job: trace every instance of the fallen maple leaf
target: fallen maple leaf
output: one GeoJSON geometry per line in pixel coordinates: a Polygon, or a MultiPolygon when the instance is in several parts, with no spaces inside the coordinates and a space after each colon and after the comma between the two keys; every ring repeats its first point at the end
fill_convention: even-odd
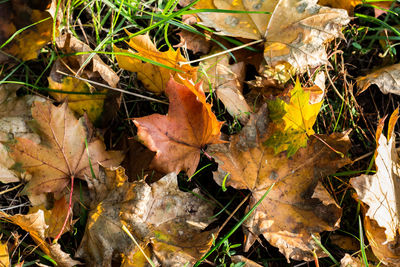
{"type": "Polygon", "coordinates": [[[0,3],[0,44],[2,52],[0,55],[0,62],[4,61],[9,58],[3,54],[9,54],[25,61],[36,58],[40,49],[51,40],[53,25],[53,20],[50,13],[45,11],[47,4],[51,1],[43,1],[44,4],[42,9],[34,9],[29,2],[18,0],[13,0],[0,3]],[[4,43],[18,30],[20,30],[30,25],[32,25],[16,35],[8,44],[4,43]]]}
{"type": "MultiPolygon", "coordinates": [[[[351,161],[347,157],[343,158],[319,140],[312,138],[306,148],[302,148],[289,160],[284,153],[275,154],[273,149],[263,145],[271,131],[268,121],[267,108],[265,104],[257,114],[252,114],[250,120],[240,133],[230,137],[230,144],[222,144],[210,145],[206,151],[218,162],[219,170],[214,174],[214,179],[219,185],[225,181],[226,186],[231,186],[237,189],[249,189],[252,193],[249,208],[253,206],[265,193],[274,182],[274,187],[245,223],[251,233],[247,235],[244,250],[248,250],[255,240],[253,234],[257,235],[262,234],[272,245],[278,247],[287,259],[306,260],[314,260],[314,252],[319,256],[325,255],[313,239],[312,234],[318,238],[320,231],[332,231],[338,227],[341,215],[341,209],[330,196],[319,180],[351,161]]],[[[337,133],[329,136],[319,136],[330,146],[345,154],[349,148],[350,144],[348,135],[337,133]]]]}
{"type": "Polygon", "coordinates": [[[306,70],[307,66],[314,67],[327,63],[327,53],[326,55],[324,44],[336,37],[341,37],[341,27],[349,22],[349,18],[345,10],[328,8],[316,4],[317,0],[275,0],[258,2],[246,1],[208,0],[202,0],[197,3],[195,7],[199,9],[220,9],[240,11],[258,11],[271,12],[267,14],[241,13],[223,13],[205,12],[197,13],[204,25],[215,28],[220,34],[258,40],[265,40],[264,57],[268,64],[273,66],[284,61],[290,63],[296,70],[301,71],[306,70]]]}
{"type": "MultiPolygon", "coordinates": [[[[136,36],[130,39],[128,45],[138,52],[136,53],[131,52],[133,51],[121,49],[114,47],[115,52],[122,52],[130,54],[134,54],[153,61],[160,63],[164,65],[182,71],[179,72],[149,63],[144,63],[139,59],[119,54],[115,54],[120,67],[133,72],[137,72],[138,78],[144,85],[146,89],[155,93],[163,93],[172,75],[176,81],[180,82],[185,79],[194,81],[195,83],[197,75],[197,68],[193,67],[188,64],[179,66],[179,62],[186,62],[186,59],[181,55],[179,47],[175,52],[172,48],[165,52],[160,52],[153,43],[148,35],[139,35],[141,36],[136,36]]],[[[129,36],[130,32],[126,32],[129,36]]]]}
{"type": "Polygon", "coordinates": [[[357,78],[357,83],[359,88],[363,91],[367,89],[371,84],[377,85],[381,91],[385,94],[391,93],[395,94],[400,95],[400,64],[395,64],[377,70],[365,76],[357,78]]]}
{"type": "Polygon", "coordinates": [[[50,256],[53,260],[57,262],[57,266],[64,267],[72,267],[81,264],[81,262],[72,259],[69,254],[66,253],[61,250],[60,244],[56,243],[52,243],[50,244],[45,241],[48,236],[46,236],[46,230],[48,226],[45,221],[45,216],[43,210],[39,209],[37,212],[28,214],[26,215],[18,214],[11,216],[3,212],[0,212],[0,218],[4,218],[3,219],[19,226],[24,230],[28,232],[34,241],[42,250],[46,255],[50,256]]]}
{"type": "Polygon", "coordinates": [[[177,83],[172,77],[166,86],[166,93],[171,101],[167,115],[155,114],[133,120],[138,129],[138,137],[148,148],[156,153],[151,166],[164,173],[185,171],[189,177],[195,172],[200,158],[200,150],[209,144],[224,142],[219,139],[220,135],[220,129],[223,123],[218,121],[211,109],[211,105],[206,102],[206,98],[200,87],[200,83],[194,85],[188,82],[184,84],[177,83]]]}
{"type": "Polygon", "coordinates": [[[290,93],[290,104],[285,103],[283,100],[279,99],[269,102],[269,107],[271,112],[270,116],[277,125],[277,129],[266,142],[266,145],[273,147],[277,153],[287,150],[288,157],[292,156],[298,149],[307,145],[308,138],[315,133],[312,127],[313,127],[322,104],[322,102],[310,104],[310,92],[305,92],[302,88],[299,79],[297,79],[295,86],[290,93]]]}
{"type": "Polygon", "coordinates": [[[143,180],[133,183],[129,183],[122,167],[111,169],[105,169],[101,171],[97,179],[88,178],[87,182],[93,199],[85,232],[82,242],[76,255],[86,260],[86,264],[91,264],[97,266],[111,266],[112,259],[119,255],[122,259],[122,266],[148,266],[146,256],[158,266],[184,266],[188,263],[192,264],[204,254],[210,247],[212,243],[212,234],[216,231],[202,231],[212,220],[212,207],[205,201],[190,193],[180,191],[177,184],[177,176],[174,172],[167,175],[157,182],[149,185],[143,180]],[[140,247],[140,249],[121,227],[126,226],[140,247]]]}
{"type": "Polygon", "coordinates": [[[122,153],[118,151],[105,151],[105,146],[101,140],[88,135],[85,122],[83,118],[77,120],[72,112],[68,109],[68,105],[65,103],[57,107],[49,102],[35,102],[32,108],[32,115],[36,124],[36,130],[40,131],[42,140],[40,145],[28,139],[22,138],[16,138],[16,142],[10,145],[12,158],[19,164],[19,168],[33,175],[31,179],[25,188],[25,192],[29,194],[38,194],[46,192],[61,192],[70,181],[75,178],[84,179],[84,176],[92,176],[91,169],[93,169],[94,175],[97,175],[99,163],[108,166],[113,166],[117,165],[122,161],[123,157],[122,153]],[[87,140],[88,146],[85,145],[85,140],[87,140]]]}
{"type": "Polygon", "coordinates": [[[400,190],[399,176],[400,174],[399,159],[395,145],[395,140],[394,127],[399,117],[399,112],[397,108],[390,118],[388,129],[388,139],[382,133],[383,124],[380,124],[381,129],[378,128],[376,137],[377,145],[375,162],[377,171],[374,175],[362,175],[349,181],[356,191],[358,199],[368,206],[364,219],[366,233],[374,253],[383,263],[395,266],[400,263],[400,258],[397,249],[400,238],[399,232],[400,228],[400,221],[398,193],[400,190]]]}
{"type": "MultiPolygon", "coordinates": [[[[217,97],[221,100],[228,112],[230,114],[234,117],[239,119],[242,123],[246,123],[249,117],[250,108],[242,94],[243,83],[245,76],[245,63],[241,62],[231,65],[229,63],[230,56],[227,54],[202,61],[201,70],[199,72],[199,76],[203,73],[207,74],[202,76],[203,84],[203,91],[207,92],[211,90],[216,93],[217,97]]],[[[217,53],[221,51],[216,50],[211,53],[217,53]]]]}

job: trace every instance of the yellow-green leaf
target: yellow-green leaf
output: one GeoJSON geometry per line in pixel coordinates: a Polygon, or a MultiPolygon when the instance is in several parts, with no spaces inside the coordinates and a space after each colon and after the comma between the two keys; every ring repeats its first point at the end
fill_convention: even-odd
{"type": "Polygon", "coordinates": [[[63,78],[62,83],[55,81],[50,77],[48,79],[49,83],[49,87],[52,89],[61,90],[67,93],[61,93],[53,92],[49,93],[58,101],[63,101],[68,98],[68,107],[77,113],[81,116],[86,112],[90,120],[95,123],[100,117],[102,113],[104,101],[106,97],[106,89],[99,92],[92,93],[91,86],[86,82],[77,79],[72,77],[67,77],[63,78]],[[97,94],[102,93],[104,94],[97,94]]]}
{"type": "Polygon", "coordinates": [[[276,129],[274,134],[266,141],[266,145],[274,148],[276,153],[287,151],[288,157],[292,156],[298,149],[307,145],[308,137],[315,133],[312,127],[313,127],[322,104],[322,101],[315,104],[310,104],[310,92],[305,92],[301,86],[300,81],[297,79],[295,86],[292,90],[291,93],[290,103],[288,104],[280,99],[278,99],[269,103],[270,109],[270,117],[276,124],[276,129]]]}

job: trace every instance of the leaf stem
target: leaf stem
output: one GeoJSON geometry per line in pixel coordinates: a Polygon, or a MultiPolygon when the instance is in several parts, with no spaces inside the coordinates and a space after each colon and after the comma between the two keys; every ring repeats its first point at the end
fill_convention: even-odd
{"type": "Polygon", "coordinates": [[[62,227],[60,231],[54,240],[53,243],[57,243],[58,240],[61,236],[62,235],[65,228],[68,220],[71,215],[72,211],[72,200],[74,184],[74,175],[72,175],[71,178],[71,186],[69,198],[68,209],[67,214],[62,227]]]}

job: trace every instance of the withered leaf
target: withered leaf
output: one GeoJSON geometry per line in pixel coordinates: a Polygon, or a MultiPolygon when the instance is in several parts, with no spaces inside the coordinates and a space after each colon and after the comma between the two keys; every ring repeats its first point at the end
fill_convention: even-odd
{"type": "Polygon", "coordinates": [[[400,64],[395,64],[377,70],[365,76],[357,78],[357,83],[359,88],[363,91],[367,89],[371,84],[377,85],[381,91],[385,94],[391,93],[395,94],[400,95],[400,64]]]}
{"type": "Polygon", "coordinates": [[[106,151],[104,143],[100,139],[89,136],[86,126],[84,118],[77,120],[72,112],[65,103],[57,107],[49,102],[35,102],[32,108],[32,115],[36,124],[36,130],[40,131],[40,135],[42,139],[40,145],[28,139],[22,138],[16,138],[16,142],[10,145],[12,158],[22,166],[19,166],[33,176],[25,188],[25,192],[29,194],[38,194],[46,192],[61,192],[72,178],[84,179],[84,176],[91,176],[90,163],[95,175],[97,175],[100,163],[106,166],[117,166],[122,161],[123,157],[122,153],[118,151],[106,151]],[[88,143],[87,148],[85,144],[85,138],[88,143]]]}
{"type": "Polygon", "coordinates": [[[53,25],[53,20],[50,14],[45,11],[48,1],[43,1],[44,5],[39,9],[31,8],[29,1],[15,0],[2,2],[0,5],[0,45],[7,41],[16,31],[30,25],[32,25],[18,34],[7,44],[3,47],[0,53],[0,62],[7,60],[7,53],[25,61],[37,58],[39,50],[51,40],[53,25]]]}
{"type": "Polygon", "coordinates": [[[183,266],[187,263],[192,264],[208,250],[212,242],[212,231],[202,231],[211,221],[212,207],[205,201],[187,192],[180,191],[177,185],[177,176],[174,172],[167,175],[157,182],[150,185],[143,181],[129,183],[122,167],[111,169],[102,169],[97,179],[87,179],[93,201],[83,240],[76,255],[84,258],[87,264],[98,266],[110,266],[113,259],[120,257],[123,266],[147,266],[147,262],[140,250],[122,229],[123,225],[127,227],[148,257],[158,266],[183,266]]]}
{"type": "Polygon", "coordinates": [[[383,263],[396,266],[400,263],[399,251],[400,237],[399,231],[400,227],[400,219],[399,210],[400,204],[398,197],[400,190],[400,176],[399,158],[395,146],[395,140],[394,127],[399,117],[399,112],[397,108],[389,120],[388,137],[386,138],[382,133],[383,124],[380,124],[381,129],[378,128],[376,137],[377,145],[375,163],[377,171],[374,175],[362,175],[349,181],[356,191],[358,199],[368,206],[364,221],[366,233],[374,253],[383,263]]]}
{"type": "Polygon", "coordinates": [[[297,71],[304,71],[308,66],[315,67],[327,63],[327,53],[326,55],[324,44],[334,38],[341,36],[341,27],[349,22],[349,18],[345,10],[328,8],[316,4],[318,0],[276,0],[255,2],[251,1],[209,0],[202,0],[197,3],[195,7],[201,9],[222,9],[244,11],[260,11],[271,12],[267,14],[241,13],[225,13],[203,12],[198,14],[204,25],[215,28],[220,34],[257,40],[261,39],[265,39],[264,57],[268,64],[273,66],[283,61],[290,63],[297,71]]]}
{"type": "MultiPolygon", "coordinates": [[[[310,139],[306,148],[302,148],[289,160],[283,152],[275,155],[274,150],[263,145],[271,131],[268,121],[267,108],[265,104],[257,114],[252,115],[249,122],[239,134],[231,137],[229,144],[222,144],[210,145],[206,151],[219,163],[219,168],[213,177],[220,185],[227,175],[226,185],[239,189],[249,189],[252,193],[249,207],[253,206],[273,183],[276,183],[273,189],[262,203],[257,208],[245,224],[253,234],[261,234],[273,245],[277,247],[288,258],[299,260],[312,260],[314,249],[318,256],[325,255],[310,235],[318,236],[321,231],[331,231],[338,227],[341,215],[341,209],[330,196],[319,180],[349,162],[348,158],[343,158],[314,137],[310,139]]],[[[332,147],[345,154],[350,145],[348,135],[339,133],[328,136],[319,136],[332,147]]],[[[254,243],[255,239],[251,234],[246,238],[245,251],[254,243]]]]}
{"type": "MultiPolygon", "coordinates": [[[[243,123],[247,122],[249,116],[250,108],[242,94],[243,83],[245,76],[245,62],[240,62],[230,65],[229,62],[230,56],[227,54],[216,57],[202,61],[201,70],[199,74],[204,73],[207,74],[202,76],[203,84],[203,91],[207,92],[211,89],[216,93],[217,97],[221,100],[228,112],[228,113],[237,118],[243,123]]],[[[217,53],[222,51],[217,50],[213,50],[212,53],[217,53]]]]}
{"type": "Polygon", "coordinates": [[[41,248],[43,252],[57,262],[57,266],[64,267],[72,267],[81,264],[80,262],[71,258],[70,255],[62,251],[59,243],[53,243],[49,244],[45,239],[48,238],[46,230],[48,226],[45,221],[45,216],[43,210],[39,209],[37,212],[28,214],[26,215],[18,214],[11,216],[3,212],[0,212],[0,218],[4,218],[3,219],[19,226],[24,230],[28,232],[36,244],[41,248]]]}
{"type": "Polygon", "coordinates": [[[167,83],[166,93],[171,101],[167,115],[154,114],[149,116],[134,119],[134,123],[138,128],[138,137],[148,148],[156,153],[151,166],[164,173],[174,172],[178,173],[183,169],[189,177],[195,172],[200,158],[200,150],[208,144],[224,142],[219,139],[220,135],[220,130],[222,123],[217,120],[215,115],[211,110],[211,105],[207,103],[205,96],[201,89],[199,84],[194,85],[188,82],[184,84],[177,83],[173,78],[167,83]]]}

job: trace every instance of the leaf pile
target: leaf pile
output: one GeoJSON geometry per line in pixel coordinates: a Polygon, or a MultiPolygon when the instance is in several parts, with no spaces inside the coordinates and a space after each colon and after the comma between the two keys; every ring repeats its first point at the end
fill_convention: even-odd
{"type": "MultiPolygon", "coordinates": [[[[339,230],[343,211],[331,189],[326,189],[325,178],[351,162],[349,155],[351,130],[321,133],[315,126],[321,108],[332,104],[324,104],[326,76],[322,70],[328,63],[327,44],[336,38],[343,38],[342,29],[350,20],[349,14],[360,1],[277,0],[259,1],[202,0],[192,4],[181,1],[153,17],[158,21],[193,6],[201,11],[194,16],[191,11],[170,19],[165,25],[165,47],[147,33],[126,31],[139,26],[119,17],[125,10],[122,3],[115,17],[113,3],[107,2],[108,15],[112,14],[112,26],[105,37],[96,31],[96,38],[88,37],[80,20],[73,24],[80,31],[68,29],[71,18],[60,19],[60,15],[69,13],[70,3],[59,1],[31,4],[16,0],[0,3],[0,21],[1,59],[5,73],[24,60],[17,68],[40,56],[47,64],[34,83],[7,80],[13,73],[1,75],[0,98],[0,182],[5,183],[24,183],[22,194],[28,195],[30,207],[27,213],[7,213],[0,210],[0,218],[25,230],[40,249],[59,266],[91,265],[96,266],[197,266],[219,240],[220,226],[216,213],[217,200],[198,188],[183,191],[182,179],[193,188],[192,177],[202,179],[204,162],[213,159],[213,180],[225,191],[227,186],[249,192],[245,213],[248,218],[241,223],[244,234],[243,251],[248,253],[261,235],[288,260],[311,261],[330,255],[321,245],[321,232],[339,230]],[[182,31],[174,35],[180,42],[176,51],[167,39],[169,24],[182,27],[182,31]],[[80,226],[83,231],[74,239],[75,247],[67,247],[60,241],[80,226]],[[126,32],[117,38],[114,31],[117,20],[126,32]],[[187,56],[194,54],[201,59],[193,61],[187,56]],[[155,100],[142,105],[142,99],[155,100]],[[134,101],[127,101],[126,95],[131,95],[134,101]],[[37,86],[43,79],[46,87],[37,86]],[[236,47],[243,42],[243,51],[236,47]],[[93,39],[100,43],[94,48],[93,39]],[[199,66],[190,64],[199,61],[199,66]]],[[[364,226],[375,255],[385,264],[399,265],[398,243],[400,222],[397,199],[399,188],[399,159],[395,146],[394,127],[399,116],[397,111],[390,119],[387,140],[383,134],[383,119],[377,130],[376,174],[359,176],[350,180],[365,211],[364,226]]],[[[377,84],[384,93],[398,93],[398,64],[357,79],[363,91],[371,84],[377,84]]],[[[0,263],[10,265],[10,243],[0,243],[0,263]]],[[[231,261],[256,266],[255,262],[238,255],[231,261]]],[[[358,261],[347,254],[341,262],[352,264],[358,261]]],[[[236,216],[237,208],[223,225],[236,216]]],[[[147,17],[148,9],[144,4],[143,13],[147,17]]]]}

